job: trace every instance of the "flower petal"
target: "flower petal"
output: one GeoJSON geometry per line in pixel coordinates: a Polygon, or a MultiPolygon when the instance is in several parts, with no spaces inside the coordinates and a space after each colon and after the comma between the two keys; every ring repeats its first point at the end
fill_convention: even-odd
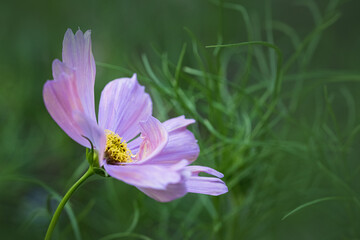
{"type": "Polygon", "coordinates": [[[223,181],[217,178],[209,177],[190,177],[186,182],[186,187],[188,192],[195,193],[210,195],[217,196],[225,193],[229,191],[227,187],[223,181]]]}
{"type": "Polygon", "coordinates": [[[165,190],[169,184],[176,184],[182,180],[181,172],[174,170],[169,167],[161,166],[157,165],[133,164],[119,165],[115,165],[105,164],[104,167],[108,174],[113,177],[125,182],[131,185],[142,188],[148,188],[161,190],[165,190]]]}
{"type": "Polygon", "coordinates": [[[183,115],[178,117],[170,119],[164,122],[163,124],[168,132],[170,132],[178,129],[185,128],[189,125],[195,123],[195,120],[193,119],[185,119],[185,115],[184,117],[183,115]]]}
{"type": "Polygon", "coordinates": [[[83,133],[83,137],[87,138],[91,141],[94,146],[95,150],[99,151],[98,152],[99,162],[100,167],[104,165],[105,162],[104,157],[104,153],[106,145],[106,137],[104,129],[98,126],[96,122],[80,112],[74,112],[73,115],[75,120],[78,122],[81,129],[83,133]]]}
{"type": "Polygon", "coordinates": [[[106,85],[101,94],[99,109],[99,125],[105,129],[111,130],[128,141],[130,140],[140,133],[140,127],[138,123],[141,121],[145,121],[152,113],[152,103],[149,95],[144,91],[144,87],[139,84],[135,73],[132,78],[123,78],[114,80],[106,85]]]}
{"type": "MultiPolygon", "coordinates": [[[[95,76],[96,70],[94,58],[92,53],[91,44],[91,35],[90,31],[86,31],[83,35],[82,31],[78,30],[75,35],[73,33],[71,29],[68,29],[65,34],[63,42],[63,51],[62,56],[64,64],[75,71],[75,76],[77,87],[79,91],[79,96],[81,100],[84,110],[85,114],[92,119],[96,120],[94,104],[94,90],[95,76]]],[[[56,71],[54,71],[53,75],[56,75],[56,71]]]]}
{"type": "Polygon", "coordinates": [[[174,184],[168,184],[165,190],[161,190],[149,188],[145,188],[139,187],[137,188],[148,196],[160,202],[168,202],[184,196],[187,192],[187,188],[186,187],[185,182],[181,181],[181,182],[174,184]]]}
{"type": "Polygon", "coordinates": [[[61,78],[61,75],[64,74],[69,76],[74,75],[74,79],[75,77],[75,70],[71,68],[70,68],[65,64],[59,60],[57,59],[55,59],[52,64],[52,71],[54,80],[61,78]]]}
{"type": "MultiPolygon", "coordinates": [[[[186,181],[186,177],[183,173],[184,168],[188,165],[188,161],[187,160],[183,160],[171,165],[167,165],[167,168],[171,171],[181,172],[181,180],[177,183],[171,183],[166,186],[166,189],[161,190],[152,188],[136,187],[150,197],[158,201],[163,202],[167,202],[179,198],[183,196],[187,193],[187,190],[185,182],[186,181]]],[[[161,166],[164,167],[164,165],[161,166]]]]}
{"type": "MultiPolygon", "coordinates": [[[[56,73],[56,79],[52,81],[47,81],[44,86],[43,91],[43,96],[45,105],[49,113],[58,125],[74,140],[85,147],[89,147],[88,141],[81,136],[83,133],[77,121],[74,119],[73,114],[74,111],[83,112],[83,108],[78,94],[77,87],[75,80],[74,81],[75,75],[70,72],[56,73]]],[[[54,65],[57,65],[56,61],[54,61],[54,65]]]]}
{"type": "Polygon", "coordinates": [[[72,114],[74,111],[83,113],[96,122],[94,106],[94,91],[95,69],[95,63],[92,55],[91,48],[90,32],[89,31],[84,34],[79,30],[75,36],[69,28],[65,35],[63,43],[63,62],[54,59],[52,66],[54,80],[45,82],[43,94],[45,105],[50,114],[58,124],[70,137],[83,146],[90,147],[88,141],[81,136],[83,133],[81,127],[72,114]]]}
{"type": "Polygon", "coordinates": [[[142,163],[152,159],[156,156],[161,152],[168,142],[168,134],[166,130],[162,124],[157,119],[153,117],[149,117],[146,121],[140,122],[141,136],[142,140],[139,150],[136,155],[137,163],[142,163]]]}
{"type": "Polygon", "coordinates": [[[140,137],[138,137],[136,138],[130,142],[127,143],[127,145],[130,150],[133,154],[136,154],[139,150],[141,143],[144,140],[140,137]]]}
{"type": "Polygon", "coordinates": [[[196,160],[199,154],[199,147],[193,133],[186,129],[187,126],[195,122],[193,119],[186,119],[182,116],[175,118],[171,119],[164,122],[163,125],[168,132],[169,138],[167,145],[163,149],[157,156],[148,161],[150,163],[163,164],[170,164],[175,163],[185,158],[190,163],[196,160]]]}
{"type": "Polygon", "coordinates": [[[205,172],[212,175],[219,177],[223,177],[223,174],[213,169],[207,167],[199,166],[188,166],[184,169],[186,173],[190,174],[186,181],[186,185],[187,189],[188,192],[204,194],[216,196],[228,192],[228,189],[226,185],[223,181],[218,178],[210,177],[204,177],[198,176],[199,171],[200,172],[205,172]]]}
{"type": "Polygon", "coordinates": [[[188,166],[187,165],[186,170],[191,173],[191,176],[199,176],[197,175],[201,172],[205,172],[206,173],[217,177],[220,178],[224,177],[224,175],[216,170],[209,167],[201,166],[191,165],[193,166],[188,166]]]}

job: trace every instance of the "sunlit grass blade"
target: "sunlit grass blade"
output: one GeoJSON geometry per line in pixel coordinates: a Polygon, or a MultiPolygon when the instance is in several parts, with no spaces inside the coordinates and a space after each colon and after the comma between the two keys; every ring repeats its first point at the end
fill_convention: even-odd
{"type": "Polygon", "coordinates": [[[284,220],[295,213],[307,207],[323,202],[327,201],[340,200],[348,200],[348,198],[343,197],[339,197],[334,196],[330,197],[326,197],[314,200],[303,204],[294,209],[285,215],[284,216],[281,220],[284,220]]]}

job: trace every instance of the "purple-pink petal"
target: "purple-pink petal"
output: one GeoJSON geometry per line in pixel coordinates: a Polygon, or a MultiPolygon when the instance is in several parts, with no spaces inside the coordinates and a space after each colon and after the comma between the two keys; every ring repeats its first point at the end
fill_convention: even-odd
{"type": "Polygon", "coordinates": [[[128,147],[133,154],[136,154],[139,150],[141,142],[142,144],[143,139],[140,137],[138,137],[136,138],[127,144],[128,147]]]}
{"type": "Polygon", "coordinates": [[[106,85],[101,94],[99,109],[99,124],[102,128],[110,130],[116,133],[127,141],[128,141],[137,136],[140,132],[139,122],[147,120],[152,114],[152,103],[149,95],[144,91],[144,87],[139,84],[135,73],[132,78],[123,78],[114,80],[106,85]]]}
{"type": "Polygon", "coordinates": [[[187,192],[204,194],[216,196],[222,194],[226,193],[228,189],[224,182],[220,179],[215,177],[202,177],[198,176],[198,172],[204,172],[220,177],[224,175],[215,170],[207,167],[197,166],[185,166],[189,163],[185,160],[182,160],[176,164],[170,165],[169,171],[173,171],[182,172],[181,182],[168,184],[166,188],[161,190],[150,187],[147,188],[143,187],[138,187],[139,191],[140,190],[150,197],[158,201],[163,202],[167,202],[184,196],[187,192]]]}
{"type": "Polygon", "coordinates": [[[164,190],[160,190],[151,188],[146,188],[138,187],[139,190],[143,192],[148,196],[160,202],[168,202],[184,196],[187,192],[187,187],[186,189],[185,181],[180,181],[179,183],[173,184],[168,184],[164,190]]]}
{"type": "Polygon", "coordinates": [[[168,134],[166,130],[162,124],[157,119],[153,117],[149,117],[146,121],[140,122],[141,135],[142,141],[138,152],[136,158],[139,164],[150,160],[155,157],[161,152],[168,142],[168,134]]]}
{"type": "Polygon", "coordinates": [[[104,167],[108,174],[113,177],[125,182],[128,184],[133,185],[140,188],[148,188],[161,190],[165,190],[169,184],[175,184],[181,181],[182,177],[181,173],[168,167],[156,165],[134,164],[119,165],[115,165],[105,164],[104,167]]]}
{"type": "Polygon", "coordinates": [[[62,73],[64,74],[58,74],[55,80],[50,80],[45,83],[43,90],[43,96],[45,105],[49,113],[59,126],[74,140],[80,144],[86,147],[90,146],[87,140],[82,137],[82,131],[78,123],[73,116],[73,111],[83,112],[83,108],[78,94],[77,87],[74,74],[62,73]]]}
{"type": "Polygon", "coordinates": [[[76,120],[80,127],[82,131],[82,135],[87,138],[91,141],[95,149],[98,153],[99,161],[99,166],[103,166],[105,162],[104,158],[104,154],[106,143],[106,137],[105,133],[103,129],[97,125],[96,121],[93,120],[80,112],[74,112],[73,115],[75,120],[76,120]]]}
{"type": "Polygon", "coordinates": [[[193,119],[185,119],[184,116],[182,116],[175,118],[171,119],[164,122],[163,125],[168,132],[169,139],[167,144],[157,156],[149,160],[148,163],[165,164],[172,164],[177,162],[183,159],[185,159],[190,163],[196,160],[199,154],[199,147],[193,133],[186,129],[187,126],[195,122],[193,119]]]}
{"type": "Polygon", "coordinates": [[[226,185],[220,178],[223,177],[223,174],[211,168],[202,166],[186,166],[184,172],[187,175],[189,175],[186,181],[186,185],[188,192],[204,194],[217,196],[228,192],[228,189],[226,185]],[[199,172],[204,172],[215,176],[219,178],[198,176],[199,172]]]}
{"type": "Polygon", "coordinates": [[[193,119],[185,119],[185,116],[181,115],[183,116],[181,116],[167,120],[168,121],[163,122],[163,124],[168,132],[169,132],[180,129],[185,128],[189,125],[195,123],[195,120],[193,119]]]}
{"type": "Polygon", "coordinates": [[[72,112],[79,112],[85,115],[94,121],[96,121],[94,106],[94,91],[95,69],[95,63],[92,55],[91,48],[90,32],[88,30],[84,35],[79,29],[75,36],[69,28],[65,35],[63,43],[63,62],[57,59],[53,61],[52,67],[54,80],[45,82],[43,92],[43,96],[46,107],[52,117],[65,132],[73,139],[80,144],[86,147],[90,146],[87,140],[82,137],[83,132],[80,125],[74,117],[72,112]]]}
{"type": "Polygon", "coordinates": [[[224,182],[220,179],[212,177],[190,177],[186,182],[186,187],[188,192],[195,193],[210,195],[217,196],[225,193],[228,192],[228,189],[224,182]]]}
{"type": "Polygon", "coordinates": [[[186,167],[186,171],[191,173],[191,176],[199,176],[197,175],[201,172],[205,172],[205,173],[221,178],[225,176],[221,173],[209,167],[204,166],[200,166],[192,165],[193,166],[188,166],[186,167]]]}
{"type": "Polygon", "coordinates": [[[96,70],[94,58],[92,53],[91,44],[91,35],[90,31],[86,31],[83,35],[82,31],[78,30],[75,35],[73,33],[71,29],[68,29],[65,34],[63,44],[63,51],[62,56],[64,64],[75,71],[75,76],[77,87],[79,91],[79,96],[83,106],[85,114],[92,119],[96,120],[95,110],[94,105],[94,92],[95,76],[96,70]]]}
{"type": "Polygon", "coordinates": [[[61,78],[61,75],[65,75],[72,76],[72,74],[75,80],[75,71],[74,69],[69,67],[65,64],[59,60],[57,59],[55,59],[52,64],[52,72],[54,80],[61,78]]]}

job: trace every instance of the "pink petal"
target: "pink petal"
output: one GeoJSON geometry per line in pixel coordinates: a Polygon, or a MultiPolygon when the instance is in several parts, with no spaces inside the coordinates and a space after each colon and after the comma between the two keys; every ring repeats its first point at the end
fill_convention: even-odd
{"type": "Polygon", "coordinates": [[[153,117],[149,117],[146,121],[140,122],[141,135],[142,141],[138,152],[136,157],[138,161],[138,163],[142,163],[152,159],[156,156],[161,152],[168,142],[168,134],[166,130],[162,124],[157,119],[153,117]]]}
{"type": "Polygon", "coordinates": [[[229,191],[227,187],[223,181],[217,178],[209,177],[190,177],[186,182],[186,187],[188,192],[203,194],[217,196],[225,193],[229,191]]]}
{"type": "Polygon", "coordinates": [[[45,82],[43,94],[45,105],[50,114],[58,124],[70,137],[83,146],[90,147],[88,141],[81,136],[83,132],[79,124],[73,116],[74,111],[82,113],[86,115],[94,121],[96,121],[94,107],[94,90],[95,68],[95,63],[92,55],[91,48],[90,32],[89,31],[84,34],[79,30],[75,36],[69,28],[65,35],[63,45],[63,57],[64,63],[58,60],[54,60],[52,65],[54,80],[45,82]]]}
{"type": "MultiPolygon", "coordinates": [[[[94,92],[95,74],[96,70],[94,58],[92,53],[91,44],[91,35],[90,31],[86,31],[84,35],[79,29],[74,36],[72,29],[68,29],[65,34],[63,42],[63,52],[62,56],[64,64],[75,71],[75,77],[77,86],[79,93],[79,97],[83,106],[84,113],[89,117],[94,120],[96,120],[94,104],[94,92]]],[[[55,70],[53,74],[55,79],[56,70],[55,70]]]]}
{"type": "Polygon", "coordinates": [[[85,115],[79,112],[74,112],[73,116],[78,123],[83,133],[83,136],[87,137],[92,143],[94,146],[95,150],[97,150],[99,159],[99,163],[100,167],[104,165],[105,160],[104,159],[104,154],[106,143],[106,137],[104,129],[98,126],[96,122],[85,115]]]}
{"type": "Polygon", "coordinates": [[[163,166],[155,165],[143,165],[137,164],[117,165],[113,165],[105,164],[104,167],[108,174],[113,177],[125,182],[128,184],[133,185],[140,188],[148,188],[161,190],[165,190],[169,184],[176,184],[180,182],[182,178],[180,171],[163,166]]]}
{"type": "Polygon", "coordinates": [[[175,163],[185,158],[190,163],[196,160],[199,154],[199,147],[193,133],[186,129],[187,126],[195,122],[193,119],[185,119],[184,116],[181,116],[176,118],[171,119],[164,122],[163,125],[168,132],[169,138],[167,145],[163,149],[157,156],[149,160],[149,163],[164,164],[170,164],[175,163]]]}
{"type": "Polygon", "coordinates": [[[52,69],[53,77],[56,81],[57,80],[64,74],[64,75],[73,76],[75,80],[75,70],[71,68],[70,68],[65,64],[60,61],[61,60],[55,59],[52,64],[52,69]]]}
{"type": "Polygon", "coordinates": [[[130,149],[133,154],[136,154],[139,150],[141,144],[143,140],[141,137],[138,137],[136,138],[127,144],[128,148],[130,149]]]}
{"type": "Polygon", "coordinates": [[[225,193],[229,191],[226,185],[223,181],[218,178],[210,177],[202,177],[197,175],[201,172],[205,172],[212,175],[219,177],[223,177],[223,174],[215,170],[208,167],[198,166],[189,166],[185,167],[185,173],[186,173],[190,175],[187,179],[186,181],[186,185],[188,192],[204,194],[217,196],[225,193]]]}
{"type": "Polygon", "coordinates": [[[148,94],[144,92],[144,87],[139,84],[135,73],[132,78],[123,78],[114,80],[107,84],[101,94],[99,109],[99,125],[116,133],[127,141],[130,140],[140,133],[140,127],[138,123],[141,121],[145,121],[152,113],[152,103],[148,94]]]}
{"type": "MultiPolygon", "coordinates": [[[[47,81],[44,86],[43,91],[43,96],[46,108],[52,117],[63,130],[74,140],[80,144],[86,147],[90,146],[87,140],[82,137],[83,132],[78,123],[73,116],[73,111],[83,112],[83,107],[79,97],[77,86],[75,80],[75,75],[69,71],[66,70],[66,72],[60,73],[55,73],[56,79],[52,81],[47,81]]],[[[57,61],[54,61],[54,65],[60,66],[57,61]]]]}
{"type": "Polygon", "coordinates": [[[221,173],[211,168],[203,166],[199,166],[193,165],[192,166],[188,166],[187,165],[186,170],[191,173],[192,176],[199,176],[197,175],[201,172],[205,172],[205,173],[221,178],[225,176],[221,173]]]}
{"type": "MultiPolygon", "coordinates": [[[[140,190],[150,197],[158,201],[163,202],[167,202],[179,198],[183,196],[187,193],[187,190],[185,182],[186,180],[186,176],[182,174],[181,179],[178,183],[173,183],[166,185],[166,189],[162,190],[151,188],[138,187],[139,191],[140,190]]],[[[183,172],[184,168],[188,165],[188,161],[186,160],[182,160],[177,163],[170,165],[165,166],[167,167],[168,171],[183,172]]],[[[164,167],[164,165],[161,166],[164,167]]]]}
{"type": "Polygon", "coordinates": [[[195,123],[195,120],[193,119],[185,119],[185,117],[183,115],[178,117],[170,119],[164,122],[163,124],[168,132],[170,132],[178,129],[185,128],[189,125],[195,123]]]}
{"type": "Polygon", "coordinates": [[[139,190],[143,192],[148,196],[160,202],[168,202],[178,198],[182,197],[187,193],[187,189],[185,184],[183,181],[176,184],[168,184],[165,190],[161,190],[149,188],[144,188],[138,187],[139,190]]]}

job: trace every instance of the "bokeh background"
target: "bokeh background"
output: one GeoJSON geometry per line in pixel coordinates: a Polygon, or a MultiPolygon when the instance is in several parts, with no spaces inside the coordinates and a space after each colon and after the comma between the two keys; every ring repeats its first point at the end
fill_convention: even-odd
{"type": "Polygon", "coordinates": [[[61,57],[62,39],[67,28],[92,31],[93,50],[97,66],[95,93],[97,103],[102,89],[110,80],[121,77],[128,77],[137,72],[141,84],[145,85],[154,102],[154,115],[161,120],[180,115],[196,119],[197,123],[190,128],[199,140],[201,153],[196,163],[216,168],[223,173],[230,192],[218,197],[191,194],[169,203],[159,203],[149,198],[135,188],[119,181],[95,176],[73,195],[56,228],[54,239],[336,239],[360,239],[360,108],[360,62],[359,1],[321,0],[290,1],[280,0],[229,1],[223,0],[200,0],[196,1],[176,0],[152,0],[64,1],[44,0],[25,1],[15,0],[0,2],[0,239],[42,239],[59,198],[86,169],[85,150],[66,135],[52,119],[45,109],[42,97],[42,87],[46,80],[52,79],[51,66],[52,60],[61,57]],[[208,48],[204,46],[242,42],[240,46],[208,48]]]}

